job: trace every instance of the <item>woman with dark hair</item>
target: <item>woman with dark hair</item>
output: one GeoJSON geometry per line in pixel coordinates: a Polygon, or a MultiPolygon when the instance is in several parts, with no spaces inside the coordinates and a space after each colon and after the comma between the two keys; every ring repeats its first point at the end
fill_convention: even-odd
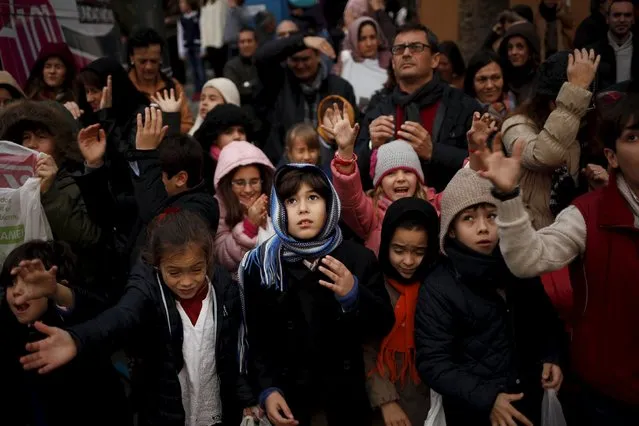
{"type": "Polygon", "coordinates": [[[62,103],[74,100],[73,89],[72,85],[76,72],[76,66],[71,52],[66,43],[48,43],[43,46],[35,63],[32,68],[24,90],[27,98],[35,100],[54,100],[62,103]]]}
{"type": "Polygon", "coordinates": [[[440,56],[440,61],[437,69],[442,79],[443,80],[455,88],[462,89],[464,81],[464,77],[466,70],[466,66],[460,50],[456,43],[452,41],[444,41],[439,44],[440,56]]]}
{"type": "Polygon", "coordinates": [[[514,110],[515,106],[515,96],[508,89],[498,55],[494,52],[489,50],[481,50],[474,55],[470,60],[466,72],[464,83],[464,90],[466,94],[474,98],[493,116],[501,120],[514,110]]]}
{"type": "Polygon", "coordinates": [[[501,63],[508,85],[509,90],[514,93],[518,104],[523,102],[532,95],[533,85],[535,81],[540,62],[540,41],[534,25],[528,22],[513,24],[506,32],[501,42],[498,53],[501,59],[501,63]]]}

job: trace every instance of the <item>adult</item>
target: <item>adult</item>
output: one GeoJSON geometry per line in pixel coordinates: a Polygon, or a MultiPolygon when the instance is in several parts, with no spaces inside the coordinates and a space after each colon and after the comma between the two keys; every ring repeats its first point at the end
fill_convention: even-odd
{"type": "Polygon", "coordinates": [[[509,91],[504,76],[499,57],[496,53],[490,50],[481,50],[471,57],[469,61],[464,83],[464,90],[467,95],[476,99],[484,109],[494,117],[499,119],[503,119],[515,109],[515,97],[513,93],[509,91]]]}
{"type": "Polygon", "coordinates": [[[283,154],[283,146],[286,133],[293,125],[305,121],[317,126],[317,108],[321,99],[329,95],[339,95],[347,99],[352,105],[356,104],[353,88],[349,83],[340,77],[330,74],[328,67],[321,59],[321,52],[334,59],[335,53],[329,42],[323,38],[300,33],[268,42],[259,48],[255,56],[259,79],[263,83],[256,99],[258,116],[267,117],[270,125],[270,134],[263,149],[271,161],[276,165],[283,154]]]}
{"type": "MultiPolygon", "coordinates": [[[[167,76],[161,70],[164,42],[162,38],[154,29],[144,28],[135,32],[128,41],[128,55],[130,62],[129,78],[136,88],[150,99],[159,91],[174,89],[176,99],[183,97],[184,87],[175,79],[167,76]]],[[[183,101],[180,110],[180,132],[187,133],[195,123],[187,101],[183,101]]]]}
{"type": "Polygon", "coordinates": [[[610,0],[590,0],[590,15],[579,24],[576,30],[574,40],[574,47],[580,49],[595,43],[599,40],[605,39],[608,29],[607,17],[610,0]]]}
{"type": "Polygon", "coordinates": [[[363,111],[367,106],[374,93],[382,88],[387,79],[387,70],[390,65],[391,55],[388,42],[382,33],[379,24],[373,19],[369,17],[361,17],[353,22],[349,28],[345,49],[340,54],[337,70],[340,76],[350,83],[354,89],[358,107],[363,111]]]}
{"type": "Polygon", "coordinates": [[[386,2],[383,0],[349,0],[344,9],[343,18],[344,26],[347,32],[353,22],[362,17],[367,16],[372,17],[378,23],[381,28],[383,33],[387,40],[392,40],[396,33],[396,27],[386,10],[386,2]]]}
{"type": "Polygon", "coordinates": [[[509,88],[515,95],[518,104],[522,103],[531,96],[538,68],[540,64],[540,41],[534,25],[526,22],[513,25],[507,30],[501,43],[498,51],[509,88]]]}
{"type": "Polygon", "coordinates": [[[62,103],[74,100],[73,89],[73,82],[76,72],[76,65],[71,51],[66,43],[47,43],[41,48],[36,61],[33,66],[29,77],[26,83],[24,91],[28,99],[39,100],[54,100],[62,103]]]}
{"type": "Polygon", "coordinates": [[[497,23],[492,27],[491,31],[487,36],[482,46],[486,49],[498,51],[501,42],[506,31],[514,24],[519,23],[527,22],[527,20],[513,10],[503,10],[498,16],[497,23]]]}
{"type": "Polygon", "coordinates": [[[229,58],[235,57],[238,53],[238,37],[240,29],[246,27],[252,27],[254,23],[253,17],[245,4],[245,0],[226,0],[228,3],[229,8],[227,14],[223,37],[224,43],[228,46],[229,58]]]}
{"type": "Polygon", "coordinates": [[[0,71],[0,109],[1,109],[13,101],[16,100],[25,98],[25,94],[13,76],[9,72],[5,71],[0,71]]]}
{"type": "Polygon", "coordinates": [[[276,30],[276,38],[279,39],[287,37],[297,33],[300,31],[296,23],[290,20],[283,20],[277,25],[276,30]]]}
{"type": "Polygon", "coordinates": [[[388,141],[395,139],[404,139],[412,145],[420,158],[427,185],[435,188],[437,192],[442,191],[458,169],[462,167],[467,154],[467,143],[465,134],[471,125],[473,112],[481,110],[480,105],[461,91],[443,82],[435,72],[439,62],[438,41],[436,36],[426,27],[420,24],[408,24],[399,28],[391,50],[393,54],[392,65],[397,83],[390,96],[381,98],[374,107],[367,112],[356,145],[359,166],[365,190],[373,187],[370,175],[372,151],[388,141]]]}
{"type": "Polygon", "coordinates": [[[551,210],[551,194],[554,174],[558,168],[566,167],[565,172],[573,181],[572,188],[576,187],[577,180],[581,169],[580,164],[581,148],[576,138],[583,118],[590,104],[592,93],[589,89],[595,76],[599,59],[595,58],[594,50],[589,52],[576,50],[573,55],[563,52],[557,53],[542,64],[539,74],[539,80],[534,96],[519,107],[516,113],[505,121],[502,126],[504,146],[508,152],[513,152],[516,140],[524,141],[524,149],[522,158],[523,170],[521,179],[522,197],[530,211],[532,222],[536,230],[552,224],[554,217],[551,210]]]}
{"type": "Polygon", "coordinates": [[[540,41],[540,57],[542,61],[559,51],[571,49],[573,44],[571,32],[573,28],[573,19],[571,11],[565,0],[542,0],[539,5],[534,21],[540,41]]]}
{"type": "Polygon", "coordinates": [[[455,42],[451,41],[444,41],[439,44],[440,56],[440,60],[437,70],[441,78],[446,82],[456,88],[463,89],[463,84],[466,67],[463,57],[459,48],[455,42]]]}
{"type": "Polygon", "coordinates": [[[232,81],[239,90],[242,104],[247,105],[252,104],[254,93],[259,82],[258,78],[257,69],[254,63],[254,55],[257,50],[258,44],[255,30],[251,28],[246,27],[239,30],[238,43],[239,55],[227,62],[224,68],[224,77],[232,81]]]}
{"type": "Polygon", "coordinates": [[[216,77],[222,76],[223,68],[227,60],[228,50],[224,45],[224,30],[226,25],[226,21],[228,8],[228,2],[223,0],[203,0],[200,13],[201,42],[206,51],[208,61],[209,61],[216,77]]]}
{"type": "Polygon", "coordinates": [[[613,84],[636,79],[639,74],[639,49],[634,48],[634,37],[632,29],[635,22],[633,2],[629,0],[612,0],[607,13],[608,31],[606,36],[589,46],[601,56],[601,64],[597,80],[597,90],[604,90],[613,84]]]}

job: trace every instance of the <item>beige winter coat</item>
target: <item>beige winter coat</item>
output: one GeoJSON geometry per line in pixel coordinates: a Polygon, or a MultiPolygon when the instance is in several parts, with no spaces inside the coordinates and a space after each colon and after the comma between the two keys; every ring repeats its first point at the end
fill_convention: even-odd
{"type": "Polygon", "coordinates": [[[535,229],[540,229],[551,224],[555,220],[549,208],[553,172],[565,164],[575,182],[579,173],[580,145],[576,139],[582,117],[586,112],[593,93],[567,82],[562,87],[556,99],[556,108],[549,116],[541,130],[531,120],[522,115],[516,115],[504,121],[502,128],[503,143],[508,153],[512,153],[513,146],[516,140],[521,138],[525,143],[522,161],[522,175],[520,183],[523,201],[528,209],[535,229]]]}
{"type": "MultiPolygon", "coordinates": [[[[364,347],[364,359],[367,377],[367,389],[371,405],[374,411],[372,426],[384,426],[384,423],[380,408],[383,404],[395,401],[400,405],[413,425],[423,425],[427,416],[430,405],[430,394],[429,389],[426,385],[422,383],[415,385],[411,380],[407,380],[404,387],[399,383],[394,384],[388,378],[380,376],[377,372],[369,375],[371,371],[376,368],[376,362],[378,354],[378,350],[381,342],[373,347],[368,345],[364,347]]],[[[395,306],[400,296],[398,292],[388,284],[385,285],[390,297],[392,305],[395,306]]]]}

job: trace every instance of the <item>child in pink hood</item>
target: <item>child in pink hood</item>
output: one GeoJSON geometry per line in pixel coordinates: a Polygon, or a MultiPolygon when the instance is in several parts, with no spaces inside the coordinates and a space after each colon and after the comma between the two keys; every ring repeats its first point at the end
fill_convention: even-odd
{"type": "Polygon", "coordinates": [[[236,272],[244,254],[274,234],[268,215],[268,192],[272,185],[274,167],[263,152],[249,142],[235,141],[226,146],[220,153],[214,177],[214,184],[220,212],[219,224],[214,242],[214,251],[218,262],[237,278],[236,272]]]}
{"type": "Polygon", "coordinates": [[[413,148],[405,141],[397,140],[384,144],[378,149],[373,182],[375,188],[367,194],[363,190],[354,150],[354,143],[360,125],[351,127],[349,121],[343,119],[341,113],[337,111],[332,131],[336,138],[338,150],[331,164],[333,183],[342,203],[342,217],[347,226],[361,238],[365,240],[365,246],[378,254],[382,224],[386,210],[392,202],[405,197],[416,197],[426,200],[434,206],[438,213],[441,195],[425,185],[424,176],[419,159],[413,148]]]}

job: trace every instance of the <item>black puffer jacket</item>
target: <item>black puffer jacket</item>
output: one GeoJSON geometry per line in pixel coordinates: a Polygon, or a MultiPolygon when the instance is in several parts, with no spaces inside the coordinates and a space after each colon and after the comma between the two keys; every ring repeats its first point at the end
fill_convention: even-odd
{"type": "Polygon", "coordinates": [[[451,426],[488,425],[490,412],[498,393],[516,394],[524,391],[525,398],[514,405],[535,424],[539,424],[543,391],[541,385],[542,363],[547,362],[559,364],[562,330],[557,314],[538,279],[517,279],[508,270],[500,254],[489,256],[481,255],[449,240],[445,248],[449,258],[443,258],[439,266],[429,275],[420,291],[416,316],[415,334],[417,367],[421,377],[431,388],[442,395],[447,424],[451,426]],[[497,290],[503,289],[503,298],[497,290]]]}
{"type": "MultiPolygon", "coordinates": [[[[124,293],[117,305],[107,310],[92,320],[68,329],[76,342],[79,354],[90,353],[109,353],[119,347],[126,346],[134,361],[132,380],[134,407],[138,414],[140,426],[184,426],[185,418],[178,375],[184,364],[182,353],[183,337],[183,328],[173,293],[161,280],[152,266],[140,262],[134,267],[124,293]]],[[[239,367],[237,363],[237,340],[241,314],[238,287],[223,268],[215,267],[211,279],[217,300],[217,316],[215,320],[217,329],[216,358],[225,426],[239,424],[241,411],[244,407],[255,405],[252,391],[239,374],[239,367]]]]}

